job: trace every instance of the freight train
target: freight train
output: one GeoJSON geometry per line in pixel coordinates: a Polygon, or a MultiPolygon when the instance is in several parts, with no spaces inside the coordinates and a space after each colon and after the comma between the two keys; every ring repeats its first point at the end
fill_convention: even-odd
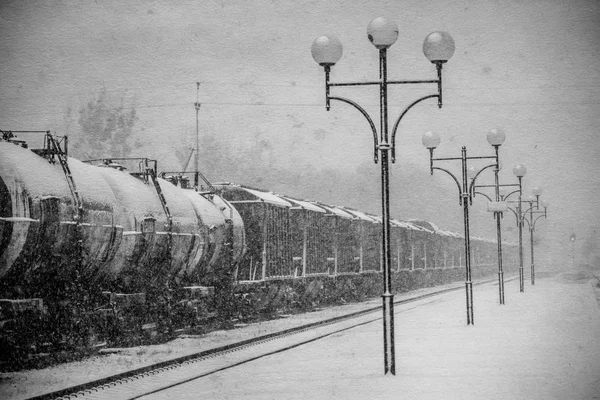
{"type": "MultiPolygon", "coordinates": [[[[45,132],[42,148],[31,149],[11,131],[0,131],[0,340],[0,353],[16,355],[60,347],[86,348],[130,338],[150,340],[164,333],[202,325],[212,320],[235,319],[252,312],[316,305],[326,302],[346,301],[376,294],[381,288],[381,218],[352,209],[299,199],[249,187],[227,183],[211,185],[200,173],[159,173],[156,159],[138,158],[81,161],[67,156],[67,138],[45,132]]],[[[395,288],[400,290],[461,279],[464,254],[461,235],[443,231],[427,221],[392,221],[391,246],[395,288]]],[[[490,273],[495,262],[496,243],[490,240],[472,238],[475,272],[490,273]]]]}

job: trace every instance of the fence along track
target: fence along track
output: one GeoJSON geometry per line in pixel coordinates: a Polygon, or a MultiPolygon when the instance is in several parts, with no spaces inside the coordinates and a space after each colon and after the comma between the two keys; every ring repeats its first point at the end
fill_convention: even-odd
{"type": "MultiPolygon", "coordinates": [[[[182,378],[181,376],[174,382],[159,384],[164,379],[158,376],[195,363],[222,356],[292,335],[310,331],[326,326],[364,316],[381,310],[381,306],[377,306],[366,309],[315,322],[237,342],[166,361],[128,371],[104,378],[30,398],[29,400],[96,399],[114,399],[121,398],[134,399],[147,395],[229,368],[272,354],[284,351],[321,338],[381,319],[380,317],[327,333],[299,343],[278,350],[262,353],[258,356],[245,360],[232,363],[226,367],[222,367],[202,373],[197,373],[190,377],[182,378]],[[146,389],[141,393],[133,394],[131,390],[127,390],[126,386],[138,381],[149,379],[158,384],[156,388],[149,390],[147,384],[142,384],[146,389]]],[[[464,289],[464,284],[413,297],[396,301],[395,305],[404,304],[458,290],[464,289]]],[[[496,282],[496,280],[487,280],[474,285],[478,285],[496,282]]]]}

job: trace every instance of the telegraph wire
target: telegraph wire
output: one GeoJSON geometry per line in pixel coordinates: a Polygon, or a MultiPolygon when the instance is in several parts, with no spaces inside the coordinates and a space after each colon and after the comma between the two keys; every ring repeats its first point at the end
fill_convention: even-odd
{"type": "MultiPolygon", "coordinates": [[[[303,84],[298,84],[294,81],[290,81],[286,83],[259,83],[250,81],[236,82],[203,81],[196,81],[155,84],[122,87],[108,88],[103,84],[101,90],[107,93],[134,93],[141,90],[143,96],[145,90],[162,89],[166,92],[172,92],[174,87],[183,87],[200,82],[203,86],[207,85],[216,86],[233,86],[245,89],[255,87],[266,88],[271,87],[292,88],[322,88],[322,84],[307,85],[303,84]]],[[[486,86],[486,90],[541,90],[564,89],[576,89],[595,90],[600,89],[600,85],[555,84],[557,85],[512,86],[486,86]]],[[[52,96],[54,97],[71,97],[85,95],[80,91],[64,91],[52,96]]],[[[477,90],[481,87],[460,85],[455,87],[451,85],[446,85],[445,90],[477,90]]],[[[3,98],[13,98],[21,96],[14,96],[4,94],[3,98]]],[[[20,88],[12,86],[16,90],[20,88]]],[[[10,85],[4,87],[10,88],[10,85]]]]}
{"type": "MultiPolygon", "coordinates": [[[[545,101],[541,102],[531,101],[489,102],[451,102],[446,105],[446,108],[465,108],[506,107],[506,108],[530,106],[535,108],[556,106],[565,107],[587,107],[600,105],[600,99],[588,101],[545,101]]],[[[243,101],[201,101],[203,106],[213,106],[208,108],[229,107],[256,107],[275,108],[279,107],[314,108],[324,108],[324,103],[297,103],[275,102],[265,102],[257,101],[253,102],[243,101]]],[[[159,108],[174,108],[193,107],[195,102],[176,102],[149,104],[142,104],[135,101],[132,105],[126,108],[144,109],[159,108]]],[[[15,115],[15,118],[32,118],[34,114],[18,114],[18,110],[11,108],[5,108],[0,115],[3,119],[10,118],[11,115],[15,115]]],[[[38,107],[34,117],[45,116],[62,116],[66,113],[66,108],[60,107],[60,111],[55,112],[49,111],[40,111],[38,107]]],[[[380,104],[366,104],[365,107],[378,107],[380,104]]]]}
{"type": "MultiPolygon", "coordinates": [[[[456,102],[447,105],[447,107],[471,107],[473,108],[481,106],[486,107],[509,106],[521,106],[525,105],[538,106],[567,105],[600,105],[600,98],[598,101],[580,102],[575,101],[571,102],[567,101],[547,102],[509,102],[503,103],[495,102],[491,103],[481,102],[464,103],[456,102]]],[[[203,105],[245,106],[268,107],[324,107],[323,103],[285,103],[239,102],[220,102],[202,101],[203,105]]],[[[149,108],[176,107],[189,106],[195,104],[190,102],[184,102],[180,103],[170,103],[158,104],[136,105],[136,108],[149,108]]],[[[376,107],[380,104],[367,104],[366,107],[376,107]]]]}
{"type": "MultiPolygon", "coordinates": [[[[600,100],[596,101],[572,102],[567,101],[547,102],[507,102],[503,103],[497,102],[470,102],[466,103],[456,102],[448,103],[445,107],[467,107],[471,108],[484,107],[498,107],[531,106],[571,106],[600,105],[600,100]]],[[[287,103],[279,102],[275,103],[255,102],[227,102],[201,101],[202,105],[225,106],[254,107],[324,107],[324,103],[287,103]]],[[[193,107],[195,102],[177,102],[175,103],[147,104],[141,104],[137,103],[129,107],[138,109],[145,108],[166,108],[189,107],[193,107]]],[[[380,104],[366,104],[365,107],[378,107],[380,104]]]]}

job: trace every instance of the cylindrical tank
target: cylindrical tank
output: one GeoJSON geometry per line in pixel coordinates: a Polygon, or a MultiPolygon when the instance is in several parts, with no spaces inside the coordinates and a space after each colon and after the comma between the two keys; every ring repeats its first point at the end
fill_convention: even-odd
{"type": "Polygon", "coordinates": [[[77,279],[98,289],[128,293],[143,292],[158,285],[189,284],[210,284],[211,279],[220,276],[215,269],[230,268],[243,251],[244,241],[242,219],[231,206],[216,195],[208,199],[193,191],[180,188],[160,178],[153,179],[149,173],[131,173],[114,168],[94,166],[67,157],[72,180],[57,160],[53,163],[29,150],[8,142],[0,142],[0,296],[8,297],[41,296],[58,281],[67,282],[77,279]],[[225,243],[230,241],[229,226],[233,232],[233,254],[223,266],[225,243]],[[79,220],[75,197],[69,185],[69,179],[78,192],[83,212],[79,220]]]}
{"type": "Polygon", "coordinates": [[[8,142],[0,142],[0,282],[3,294],[12,294],[31,296],[52,286],[51,282],[62,281],[71,281],[75,278],[95,279],[103,264],[110,259],[119,245],[120,232],[119,219],[112,213],[117,202],[110,188],[95,168],[69,158],[69,166],[85,211],[79,221],[75,202],[65,174],[57,159],[53,164],[29,150],[8,142]]]}
{"type": "Polygon", "coordinates": [[[205,243],[203,257],[196,265],[196,273],[202,283],[208,284],[212,281],[221,279],[224,273],[229,272],[240,259],[245,247],[245,240],[243,222],[238,212],[227,202],[216,194],[202,195],[191,189],[182,190],[193,206],[199,221],[206,229],[209,238],[205,243]],[[231,254],[226,253],[231,250],[231,254]]]}
{"type": "Polygon", "coordinates": [[[168,284],[171,280],[179,278],[182,272],[193,268],[193,263],[201,257],[206,237],[206,229],[199,222],[191,204],[182,194],[182,190],[157,177],[158,191],[149,175],[133,176],[128,172],[106,167],[93,167],[98,169],[117,199],[116,213],[122,221],[123,230],[122,242],[111,263],[107,272],[117,283],[117,290],[126,292],[141,291],[154,285],[168,284]],[[170,226],[164,206],[168,208],[172,221],[170,226]],[[160,194],[164,197],[165,205],[161,201],[160,194]]]}

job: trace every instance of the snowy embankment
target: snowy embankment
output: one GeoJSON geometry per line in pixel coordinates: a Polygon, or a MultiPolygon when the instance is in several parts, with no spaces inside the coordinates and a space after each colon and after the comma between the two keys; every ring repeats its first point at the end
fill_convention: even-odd
{"type": "MultiPolygon", "coordinates": [[[[267,398],[306,399],[326,398],[361,399],[371,398],[438,399],[600,399],[600,289],[589,273],[570,273],[551,278],[537,278],[535,287],[526,282],[525,293],[519,293],[518,280],[506,283],[506,306],[498,305],[497,285],[475,286],[475,326],[465,326],[464,291],[450,293],[421,307],[409,305],[396,308],[396,376],[382,376],[383,368],[381,323],[369,324],[287,352],[262,359],[212,376],[210,380],[201,380],[198,387],[183,386],[169,398],[263,399],[267,398]]],[[[181,338],[164,345],[133,348],[79,362],[65,364],[42,370],[0,374],[0,399],[21,399],[118,372],[246,338],[284,329],[338,313],[380,304],[380,299],[365,303],[349,305],[250,325],[229,331],[217,331],[198,337],[181,338]]],[[[416,292],[397,295],[397,299],[414,296],[416,292]]],[[[429,288],[415,291],[421,293],[433,290],[429,288]]]]}
{"type": "Polygon", "coordinates": [[[465,326],[464,293],[455,292],[421,307],[398,307],[396,319],[396,376],[383,376],[382,335],[380,323],[365,325],[295,349],[268,357],[174,388],[170,391],[144,397],[145,400],[168,398],[187,399],[208,398],[231,399],[367,399],[544,399],[600,399],[600,309],[595,292],[599,289],[589,275],[575,273],[537,280],[534,287],[527,282],[524,293],[519,293],[519,282],[514,280],[506,284],[506,306],[498,305],[497,286],[475,287],[475,326],[465,326]]]}

